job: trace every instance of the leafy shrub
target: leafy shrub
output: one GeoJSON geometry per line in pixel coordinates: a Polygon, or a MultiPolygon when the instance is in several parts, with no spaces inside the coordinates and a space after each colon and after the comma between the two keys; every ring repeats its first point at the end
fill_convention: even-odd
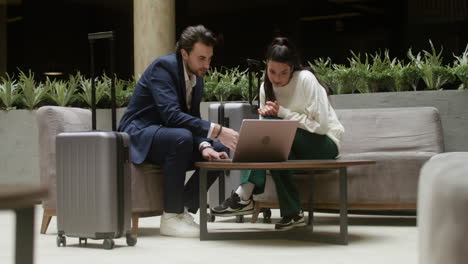
{"type": "MultiPolygon", "coordinates": [[[[92,84],[91,79],[86,79],[88,78],[81,77],[80,81],[80,85],[81,91],[79,95],[81,99],[85,102],[88,107],[92,107],[92,84]]],[[[94,81],[95,81],[95,86],[96,92],[95,103],[97,107],[99,103],[107,94],[108,86],[108,84],[106,80],[104,76],[101,80],[101,78],[96,77],[94,81]]]]}
{"type": "Polygon", "coordinates": [[[62,106],[69,106],[79,97],[76,95],[79,85],[79,81],[81,77],[79,72],[74,76],[69,74],[69,81],[57,80],[50,81],[47,77],[46,84],[47,88],[50,92],[49,91],[49,96],[57,105],[62,106]]]}
{"type": "Polygon", "coordinates": [[[460,85],[459,89],[468,89],[468,43],[465,49],[465,50],[461,56],[454,56],[456,59],[454,63],[454,65],[452,69],[453,74],[461,81],[461,85],[460,85]]]}
{"type": "Polygon", "coordinates": [[[452,72],[446,67],[442,66],[442,62],[443,60],[442,55],[443,47],[438,54],[431,40],[429,41],[431,48],[431,52],[423,50],[423,57],[418,53],[416,56],[412,54],[411,49],[408,52],[408,56],[411,60],[413,64],[417,66],[421,71],[421,77],[425,84],[427,90],[437,90],[441,89],[444,84],[448,83],[453,82],[455,78],[452,72]]]}
{"type": "Polygon", "coordinates": [[[16,80],[12,80],[10,76],[6,73],[6,78],[4,77],[1,78],[0,89],[0,99],[6,111],[7,110],[11,110],[16,108],[14,105],[20,97],[18,86],[16,82],[16,80]]]}
{"type": "Polygon", "coordinates": [[[44,101],[48,92],[48,87],[43,85],[42,83],[36,84],[34,79],[34,75],[30,70],[28,76],[22,71],[20,71],[19,78],[18,86],[19,86],[22,92],[22,102],[27,109],[32,110],[37,106],[43,101],[44,101]]]}
{"type": "MultiPolygon", "coordinates": [[[[363,93],[380,92],[428,90],[437,90],[455,87],[459,89],[468,89],[468,45],[463,53],[458,56],[454,55],[453,66],[443,65],[442,50],[437,51],[430,40],[430,52],[425,50],[414,54],[410,48],[407,53],[410,62],[399,61],[395,58],[391,58],[388,50],[371,54],[357,54],[351,51],[351,56],[348,60],[349,65],[333,64],[330,58],[320,58],[308,63],[320,80],[331,89],[333,94],[363,93]]],[[[28,75],[21,70],[17,79],[12,78],[7,74],[0,81],[0,108],[8,110],[18,108],[34,109],[43,104],[48,103],[65,106],[91,107],[91,79],[84,77],[78,72],[74,75],[70,75],[68,80],[52,80],[47,78],[44,84],[36,82],[34,76],[29,69],[28,75]]],[[[253,79],[252,95],[249,94],[249,70],[240,71],[239,67],[231,68],[222,67],[221,69],[211,68],[204,77],[203,101],[254,101],[258,96],[258,88],[262,81],[258,82],[258,77],[264,77],[265,71],[255,72],[253,79]]],[[[116,107],[124,107],[130,102],[137,80],[134,76],[131,80],[122,80],[114,76],[116,92],[116,107]]],[[[110,107],[110,89],[112,79],[104,74],[95,78],[97,107],[110,107]]]]}

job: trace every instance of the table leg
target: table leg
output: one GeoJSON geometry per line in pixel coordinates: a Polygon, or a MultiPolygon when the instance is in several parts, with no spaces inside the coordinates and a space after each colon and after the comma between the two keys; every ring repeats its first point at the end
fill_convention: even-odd
{"type": "Polygon", "coordinates": [[[346,167],[338,169],[340,170],[339,180],[340,206],[340,239],[343,244],[346,245],[348,244],[348,220],[347,209],[348,205],[347,204],[347,169],[346,167]]]}
{"type": "Polygon", "coordinates": [[[223,173],[218,177],[219,187],[218,189],[219,193],[219,204],[220,204],[224,201],[226,196],[225,195],[225,179],[224,170],[223,173]]]}
{"type": "Polygon", "coordinates": [[[310,192],[309,192],[308,211],[308,225],[310,225],[310,229],[313,230],[313,225],[314,211],[313,204],[314,186],[314,172],[311,172],[311,175],[309,179],[309,188],[310,192]]]}
{"type": "Polygon", "coordinates": [[[200,208],[200,240],[205,240],[208,234],[207,227],[207,170],[203,168],[200,168],[200,172],[199,177],[200,177],[199,184],[199,188],[200,208]]]}
{"type": "Polygon", "coordinates": [[[15,264],[32,264],[33,262],[34,248],[33,250],[34,238],[34,206],[22,208],[15,209],[16,215],[16,232],[15,255],[15,264]]]}

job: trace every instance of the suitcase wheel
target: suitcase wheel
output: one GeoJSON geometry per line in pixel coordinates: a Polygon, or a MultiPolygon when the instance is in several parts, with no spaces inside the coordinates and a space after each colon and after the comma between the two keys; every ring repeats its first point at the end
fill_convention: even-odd
{"type": "Polygon", "coordinates": [[[129,234],[126,235],[126,241],[128,246],[135,246],[137,242],[137,236],[129,233],[129,234]]]}
{"type": "Polygon", "coordinates": [[[66,238],[62,235],[58,235],[56,241],[58,247],[62,246],[65,247],[66,245],[66,238]]]}
{"type": "Polygon", "coordinates": [[[264,216],[263,222],[266,223],[271,223],[271,217],[272,213],[270,209],[266,208],[265,208],[263,212],[263,218],[264,216]]]}
{"type": "Polygon", "coordinates": [[[79,241],[79,246],[83,245],[87,245],[87,239],[85,238],[81,238],[80,236],[79,241]]]}
{"type": "Polygon", "coordinates": [[[244,219],[244,216],[243,215],[239,215],[237,216],[236,217],[236,223],[243,223],[244,219]]]}
{"type": "Polygon", "coordinates": [[[104,248],[109,250],[114,248],[115,244],[113,239],[104,239],[103,244],[103,246],[104,248]]]}
{"type": "Polygon", "coordinates": [[[216,215],[209,214],[208,217],[208,221],[211,222],[215,222],[216,217],[214,216],[216,215]]]}

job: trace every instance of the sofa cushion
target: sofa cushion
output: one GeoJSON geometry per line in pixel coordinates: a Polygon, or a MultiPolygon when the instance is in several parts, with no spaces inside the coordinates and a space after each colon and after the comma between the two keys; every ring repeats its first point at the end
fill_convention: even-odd
{"type": "MultiPolygon", "coordinates": [[[[396,205],[409,206],[415,209],[417,196],[417,186],[420,169],[424,163],[438,153],[428,152],[368,152],[364,153],[343,154],[339,159],[357,160],[361,159],[366,160],[375,160],[377,164],[371,165],[355,166],[348,168],[348,201],[350,204],[373,205],[396,205]]],[[[338,172],[334,171],[325,171],[316,174],[315,183],[317,187],[314,194],[314,201],[318,203],[338,203],[339,199],[338,184],[338,172]]]]}
{"type": "MultiPolygon", "coordinates": [[[[419,171],[422,165],[436,153],[422,152],[413,153],[409,152],[380,153],[375,152],[368,153],[345,154],[339,159],[358,160],[376,160],[376,164],[372,165],[355,166],[349,167],[347,171],[348,177],[348,203],[351,205],[359,204],[361,208],[374,209],[386,209],[384,205],[390,205],[396,209],[415,209],[416,205],[416,193],[419,171]],[[401,205],[401,208],[395,208],[396,205],[401,205]]],[[[339,204],[338,170],[321,170],[314,172],[314,203],[321,205],[339,204]]],[[[296,185],[299,191],[301,202],[306,204],[310,191],[310,185],[308,181],[311,177],[306,173],[302,173],[294,176],[296,185]]],[[[265,192],[254,196],[254,201],[267,202],[277,202],[277,197],[273,180],[269,175],[265,187],[265,192]]]]}
{"type": "Polygon", "coordinates": [[[341,145],[341,153],[383,152],[435,152],[439,153],[444,151],[442,128],[438,110],[432,107],[413,107],[411,108],[388,108],[366,109],[346,109],[336,110],[338,118],[345,128],[345,132],[341,145]]]}

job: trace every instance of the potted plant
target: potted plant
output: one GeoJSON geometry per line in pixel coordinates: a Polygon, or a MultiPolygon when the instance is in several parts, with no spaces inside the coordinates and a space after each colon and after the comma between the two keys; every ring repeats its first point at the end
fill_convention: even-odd
{"type": "Polygon", "coordinates": [[[12,78],[7,74],[6,73],[6,78],[4,77],[1,78],[0,89],[0,101],[3,105],[4,109],[8,111],[9,110],[16,109],[15,104],[18,100],[20,96],[19,91],[19,89],[16,80],[12,80],[12,78]]]}

